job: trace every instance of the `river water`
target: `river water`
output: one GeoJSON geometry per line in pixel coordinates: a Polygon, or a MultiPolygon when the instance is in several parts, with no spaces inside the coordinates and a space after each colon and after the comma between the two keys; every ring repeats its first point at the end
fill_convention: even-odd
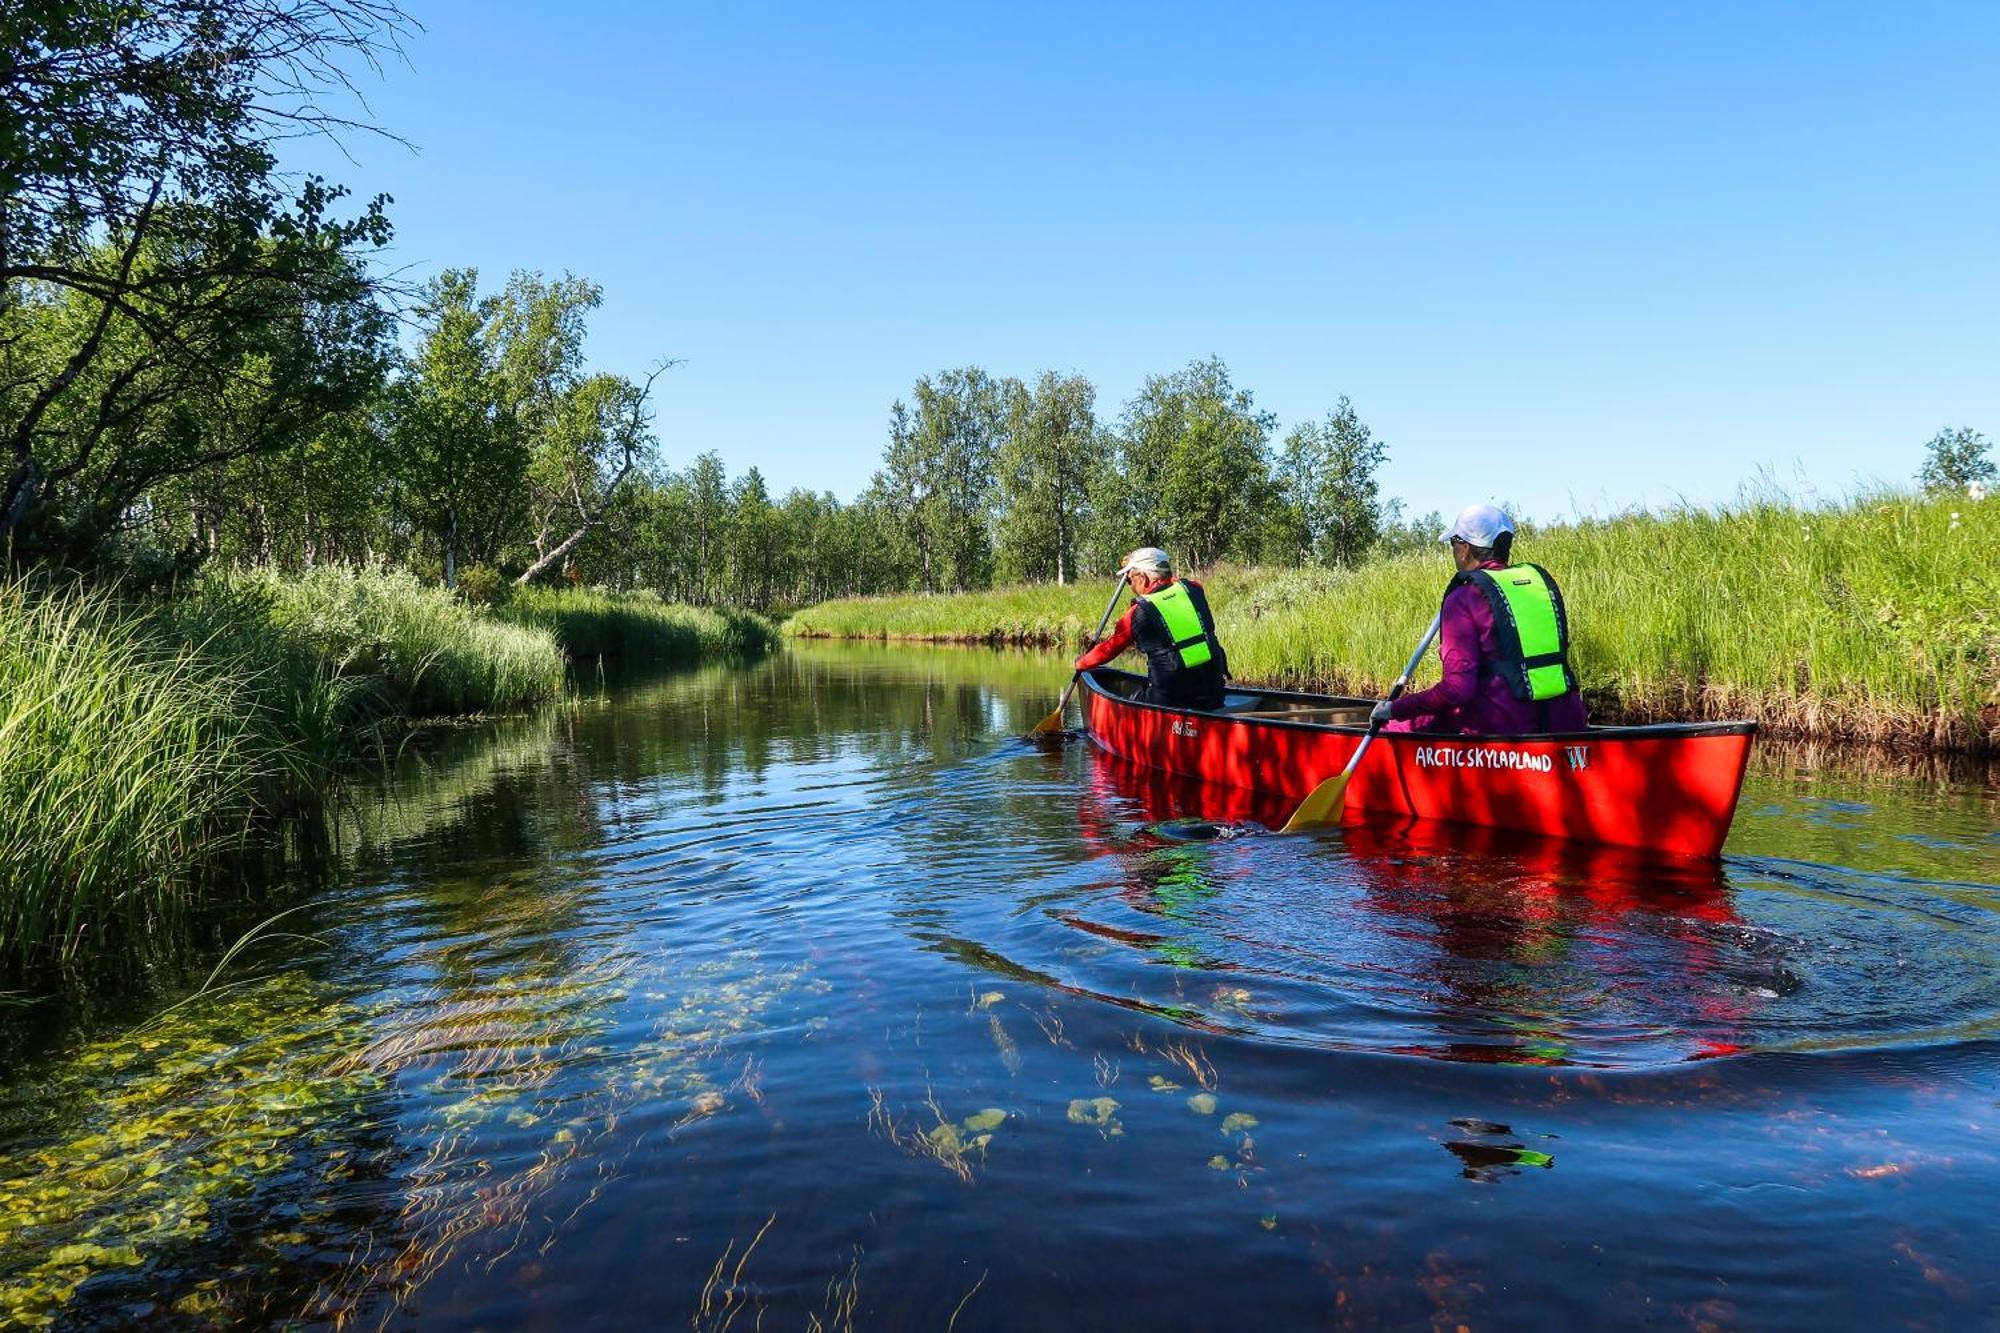
{"type": "Polygon", "coordinates": [[[1993,1327],[2000,1319],[2000,833],[2000,798],[1987,782],[1859,768],[1765,750],[1720,867],[1652,867],[1625,855],[1439,827],[1395,827],[1286,839],[1258,831],[1255,803],[1124,767],[1080,741],[1045,750],[1018,740],[1063,683],[1054,659],[957,650],[803,644],[769,662],[608,688],[571,706],[458,738],[352,797],[284,915],[221,963],[213,946],[148,961],[131,1000],[14,1018],[0,1103],[0,1322],[163,1327],[291,1322],[429,1328],[1608,1327],[1789,1329],[1993,1327]]]}

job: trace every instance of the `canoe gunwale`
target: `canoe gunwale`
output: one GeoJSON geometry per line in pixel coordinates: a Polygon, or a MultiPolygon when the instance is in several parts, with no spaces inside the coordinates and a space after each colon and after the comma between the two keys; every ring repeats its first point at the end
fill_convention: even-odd
{"type": "MultiPolygon", "coordinates": [[[[1457,733],[1385,732],[1378,735],[1378,742],[1435,742],[1443,737],[1483,743],[1640,740],[1687,739],[1709,736],[1754,735],[1759,724],[1749,720],[1674,722],[1628,725],[1590,726],[1582,731],[1464,735],[1457,733]]],[[[1081,673],[1086,690],[1120,706],[1208,720],[1355,736],[1366,734],[1367,726],[1290,720],[1270,715],[1247,716],[1226,712],[1174,707],[1135,699],[1106,688],[1099,676],[1144,682],[1145,676],[1103,666],[1081,673]]],[[[1234,692],[1332,706],[1372,707],[1378,700],[1351,696],[1334,696],[1263,687],[1243,687],[1234,692]]]]}

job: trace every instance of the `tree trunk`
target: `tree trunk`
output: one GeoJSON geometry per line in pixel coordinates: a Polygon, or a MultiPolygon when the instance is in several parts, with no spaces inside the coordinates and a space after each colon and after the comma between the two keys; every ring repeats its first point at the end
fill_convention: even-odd
{"type": "Polygon", "coordinates": [[[4,540],[7,551],[11,554],[19,524],[39,494],[41,479],[40,467],[32,454],[25,454],[8,480],[11,498],[4,511],[0,513],[0,535],[4,540]]]}
{"type": "Polygon", "coordinates": [[[541,554],[515,582],[515,586],[525,586],[552,565],[560,561],[591,531],[600,524],[620,486],[633,469],[630,459],[606,489],[598,505],[584,516],[582,524],[559,544],[541,554]]]}

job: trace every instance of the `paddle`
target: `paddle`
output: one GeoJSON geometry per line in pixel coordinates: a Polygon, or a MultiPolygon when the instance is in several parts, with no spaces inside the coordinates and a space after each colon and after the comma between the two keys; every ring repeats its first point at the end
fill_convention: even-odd
{"type": "MultiPolygon", "coordinates": [[[[1321,782],[1302,801],[1280,832],[1291,833],[1339,821],[1349,780],[1381,728],[1381,723],[1371,723],[1366,734],[1347,764],[1340,773],[1321,782]]],[[[1441,626],[1441,614],[1435,617],[1386,697],[1391,702],[1404,692],[1420,661],[1438,634],[1441,626]]]]}
{"type": "MultiPolygon", "coordinates": [[[[1063,730],[1064,712],[1080,678],[1080,673],[1073,673],[1070,681],[1053,712],[1045,718],[1027,733],[1031,736],[1063,730]]],[[[1121,574],[1097,628],[1094,639],[1101,639],[1120,597],[1126,586],[1125,577],[1121,574]]]]}

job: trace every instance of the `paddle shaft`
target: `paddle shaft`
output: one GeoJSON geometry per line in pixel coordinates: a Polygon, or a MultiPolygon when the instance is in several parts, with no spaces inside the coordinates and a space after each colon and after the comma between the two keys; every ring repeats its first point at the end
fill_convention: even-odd
{"type": "MultiPolygon", "coordinates": [[[[1391,703],[1404,693],[1421,660],[1441,630],[1441,611],[1432,621],[1425,634],[1407,662],[1401,674],[1388,691],[1385,701],[1391,703]]],[[[1343,778],[1351,775],[1357,767],[1362,757],[1382,728],[1383,723],[1371,722],[1367,733],[1341,774],[1343,778]]]]}
{"type": "MultiPolygon", "coordinates": [[[[1075,672],[1072,676],[1052,714],[1036,727],[1035,731],[1051,731],[1059,728],[1063,714],[1080,678],[1080,672],[1075,672]]],[[[1121,575],[1117,581],[1092,640],[1101,639],[1126,585],[1126,579],[1121,575]]]]}
{"type": "MultiPolygon", "coordinates": [[[[1308,793],[1282,828],[1282,833],[1293,833],[1338,820],[1343,807],[1348,781],[1382,727],[1381,723],[1371,721],[1367,733],[1345,767],[1337,774],[1321,782],[1308,793]]],[[[1404,693],[1419,663],[1441,629],[1441,613],[1434,619],[1387,695],[1387,700],[1392,701],[1404,693]]]]}

